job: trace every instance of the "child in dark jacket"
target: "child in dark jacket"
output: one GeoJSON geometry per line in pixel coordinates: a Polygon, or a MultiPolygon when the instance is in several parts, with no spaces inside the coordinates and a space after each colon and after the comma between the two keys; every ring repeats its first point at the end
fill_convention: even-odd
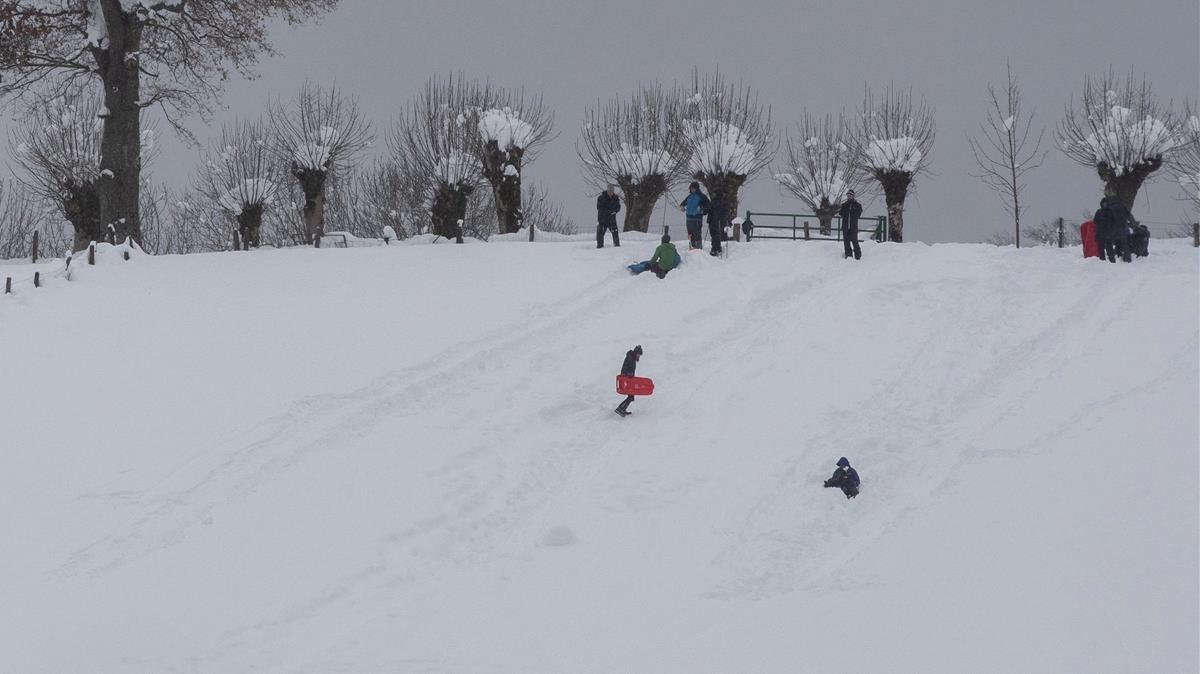
{"type": "Polygon", "coordinates": [[[855,469],[851,467],[847,458],[841,457],[837,463],[838,468],[835,471],[832,477],[824,482],[824,487],[829,488],[840,488],[848,499],[854,498],[859,494],[860,479],[855,469]]]}

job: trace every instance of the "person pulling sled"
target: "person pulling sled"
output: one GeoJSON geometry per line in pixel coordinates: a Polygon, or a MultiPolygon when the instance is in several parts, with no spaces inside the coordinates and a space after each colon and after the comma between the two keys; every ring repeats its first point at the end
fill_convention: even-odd
{"type": "MultiPolygon", "coordinates": [[[[633,349],[627,352],[621,368],[621,377],[635,377],[636,369],[637,364],[643,352],[641,345],[636,345],[633,349]]],[[[614,412],[623,417],[627,416],[631,414],[628,410],[629,405],[634,401],[635,395],[632,393],[628,393],[625,398],[617,407],[614,412]]]]}
{"type": "Polygon", "coordinates": [[[835,471],[832,477],[824,482],[824,488],[840,488],[848,499],[855,498],[859,493],[860,480],[856,470],[852,467],[846,457],[841,457],[837,463],[838,468],[835,471]]]}

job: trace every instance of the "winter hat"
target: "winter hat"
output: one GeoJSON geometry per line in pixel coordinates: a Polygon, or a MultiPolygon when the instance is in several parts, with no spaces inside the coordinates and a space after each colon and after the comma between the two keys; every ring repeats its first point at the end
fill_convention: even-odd
{"type": "Polygon", "coordinates": [[[837,466],[842,467],[849,467],[849,460],[845,457],[841,457],[837,462],[837,466]]]}
{"type": "Polygon", "coordinates": [[[671,240],[669,235],[663,235],[661,242],[664,244],[669,244],[671,240]]]}
{"type": "Polygon", "coordinates": [[[854,190],[848,190],[847,195],[849,198],[853,198],[857,195],[856,194],[854,190]]]}
{"type": "Polygon", "coordinates": [[[700,185],[698,181],[692,181],[689,186],[689,190],[694,190],[699,191],[700,189],[700,185]]]}
{"type": "Polygon", "coordinates": [[[641,345],[639,344],[634,347],[633,351],[639,356],[643,354],[643,350],[641,345]]]}

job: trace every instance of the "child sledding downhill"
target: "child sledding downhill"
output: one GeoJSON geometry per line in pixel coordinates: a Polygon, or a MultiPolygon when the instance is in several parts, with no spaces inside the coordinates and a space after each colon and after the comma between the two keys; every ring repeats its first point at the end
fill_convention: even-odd
{"type": "Polygon", "coordinates": [[[855,498],[859,493],[860,480],[856,470],[851,467],[847,458],[841,457],[837,463],[838,468],[835,471],[832,477],[824,482],[824,487],[829,488],[840,488],[848,499],[855,498]]]}
{"type": "Polygon", "coordinates": [[[631,350],[627,352],[621,368],[621,373],[617,378],[617,393],[627,396],[613,412],[623,417],[630,415],[628,408],[637,395],[650,395],[653,391],[653,383],[650,379],[635,376],[637,363],[643,352],[641,345],[637,345],[631,350]]]}

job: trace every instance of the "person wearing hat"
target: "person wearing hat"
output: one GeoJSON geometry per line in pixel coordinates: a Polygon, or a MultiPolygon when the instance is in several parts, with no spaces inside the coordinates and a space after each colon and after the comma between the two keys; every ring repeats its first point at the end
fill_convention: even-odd
{"type": "Polygon", "coordinates": [[[609,184],[606,190],[599,195],[596,203],[598,223],[597,228],[597,248],[604,248],[604,237],[606,230],[610,231],[614,247],[620,247],[616,215],[621,209],[620,197],[615,193],[615,184],[609,184]]]}
{"type": "Polygon", "coordinates": [[[707,196],[702,193],[699,182],[694,181],[689,184],[689,194],[680,204],[680,208],[685,214],[686,227],[689,238],[689,248],[693,250],[702,248],[701,230],[704,216],[710,208],[710,202],[707,196]]]}
{"type": "Polygon", "coordinates": [[[679,259],[679,255],[677,250],[671,242],[669,235],[664,235],[659,246],[655,250],[653,255],[649,262],[648,270],[656,274],[660,280],[665,278],[666,274],[677,266],[679,259]]]}
{"type": "Polygon", "coordinates": [[[858,236],[858,221],[862,211],[862,206],[855,198],[855,190],[848,190],[846,199],[839,212],[842,225],[842,235],[844,247],[844,258],[853,256],[856,260],[861,259],[861,251],[858,236]]]}
{"type": "Polygon", "coordinates": [[[829,488],[840,488],[848,499],[855,498],[859,492],[860,480],[856,470],[852,467],[846,457],[841,457],[837,463],[838,468],[835,471],[832,477],[824,482],[824,487],[829,488]]]}
{"type": "MultiPolygon", "coordinates": [[[[643,352],[641,345],[636,345],[633,349],[627,352],[621,370],[621,376],[635,376],[636,366],[643,352]]],[[[629,406],[634,400],[635,396],[631,395],[627,395],[614,411],[619,415],[624,417],[632,413],[627,411],[629,406]]]]}

